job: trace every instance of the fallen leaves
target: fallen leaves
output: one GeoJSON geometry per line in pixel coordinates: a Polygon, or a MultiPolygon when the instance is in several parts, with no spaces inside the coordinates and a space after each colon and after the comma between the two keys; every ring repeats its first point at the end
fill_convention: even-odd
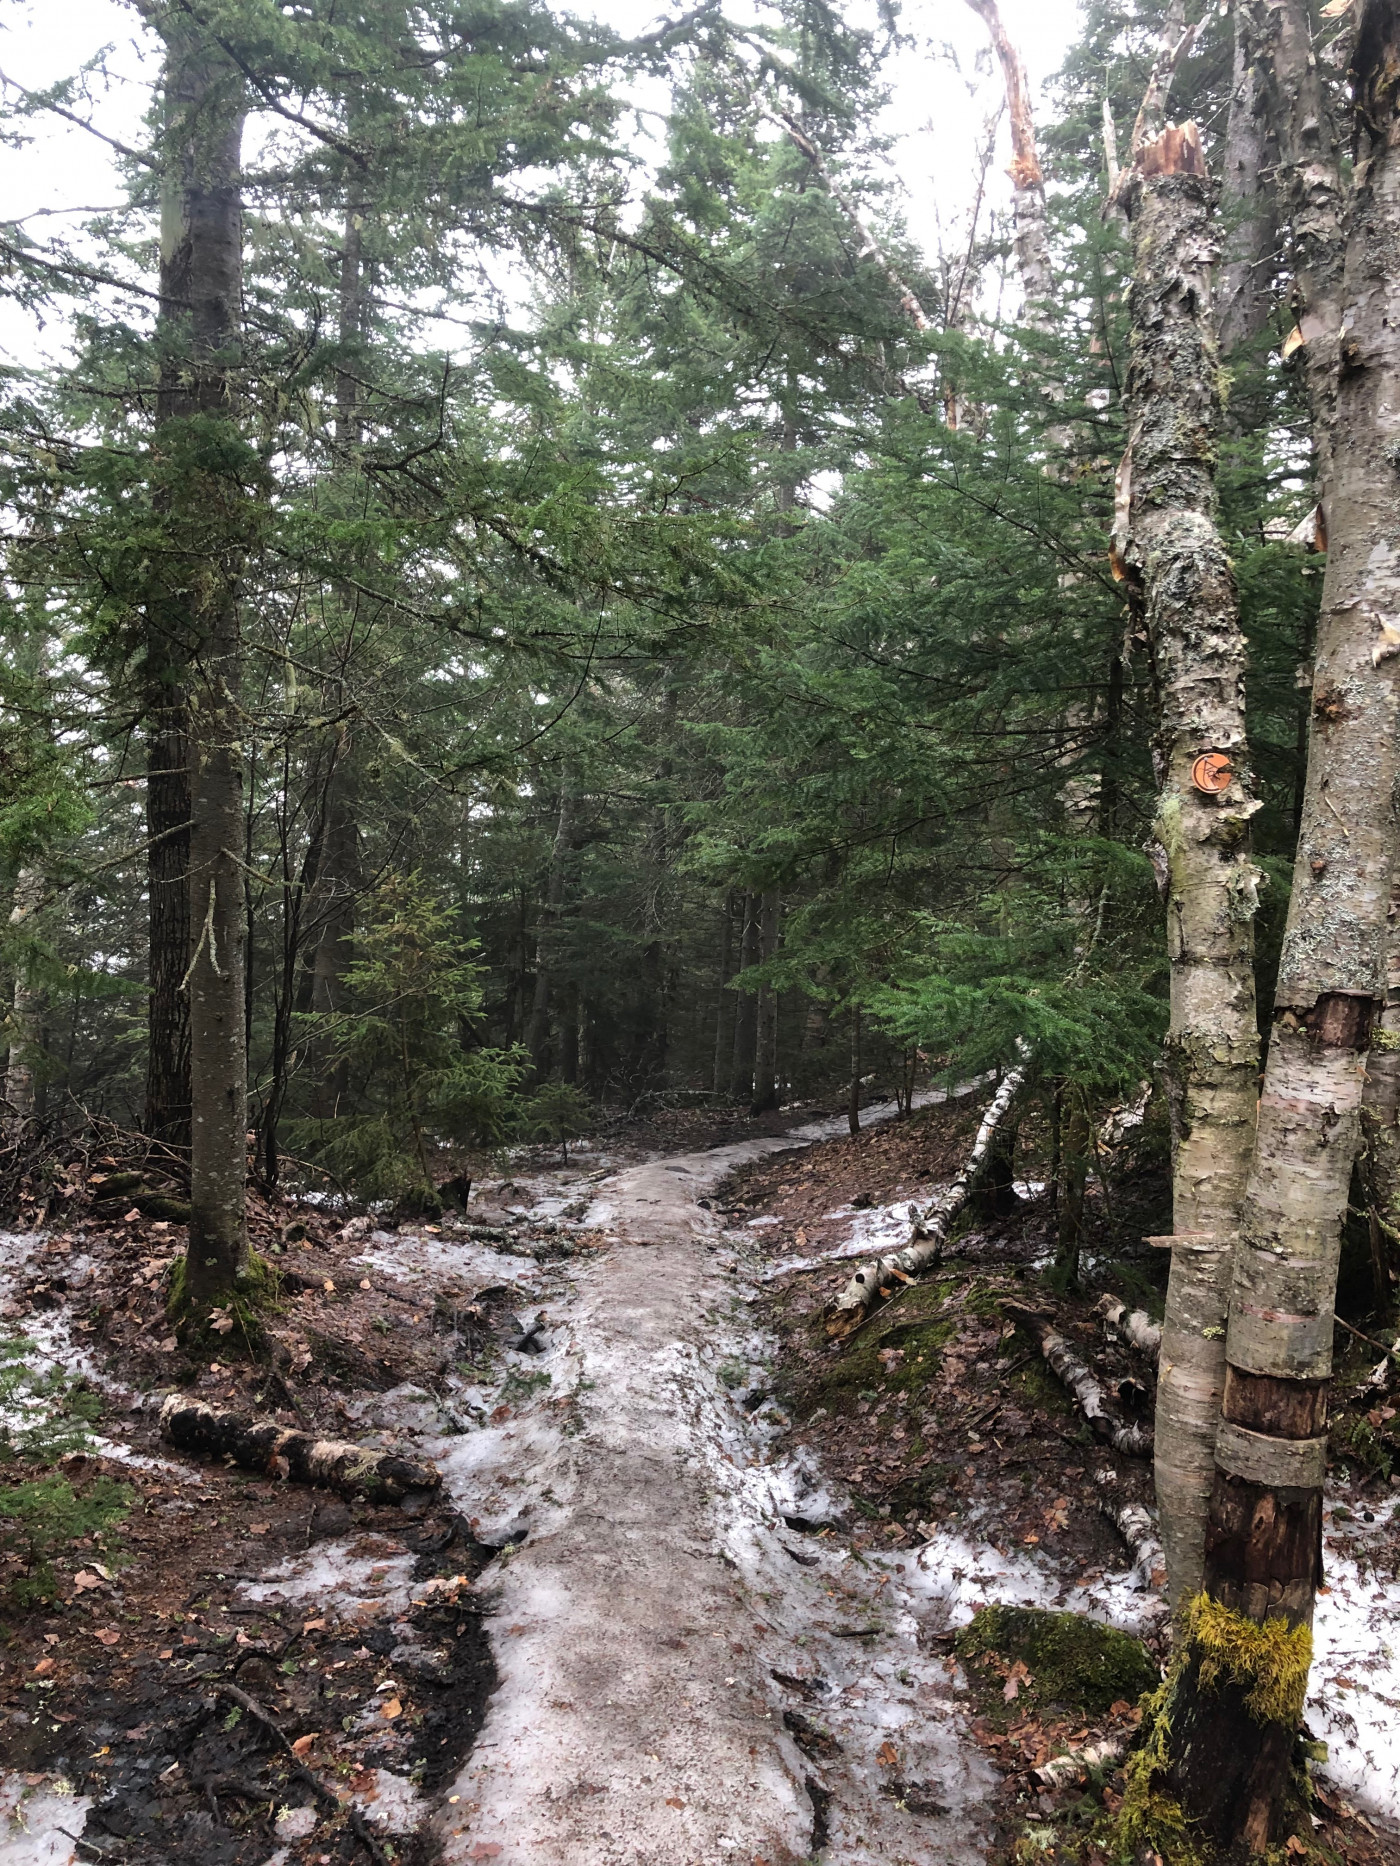
{"type": "Polygon", "coordinates": [[[1003,1689],[1003,1699],[1007,1702],[1014,1702],[1018,1697],[1022,1684],[1029,1685],[1034,1681],[1023,1659],[1017,1659],[1010,1668],[1003,1689]]]}
{"type": "Polygon", "coordinates": [[[877,1753],[877,1761],[882,1767],[889,1768],[899,1767],[899,1752],[892,1741],[886,1739],[881,1745],[877,1753]]]}
{"type": "Polygon", "coordinates": [[[403,1707],[399,1697],[395,1695],[387,1700],[381,1708],[380,1715],[386,1720],[391,1721],[396,1719],[403,1714],[403,1707]]]}
{"type": "Polygon", "coordinates": [[[302,1735],[291,1744],[292,1752],[299,1757],[305,1757],[311,1750],[317,1739],[319,1731],[302,1735]]]}

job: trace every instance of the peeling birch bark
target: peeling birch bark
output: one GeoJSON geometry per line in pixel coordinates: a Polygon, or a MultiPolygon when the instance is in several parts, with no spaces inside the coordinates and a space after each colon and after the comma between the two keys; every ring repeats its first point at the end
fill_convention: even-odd
{"type": "Polygon", "coordinates": [[[1156,1422],[1158,1505],[1173,1600],[1198,1587],[1213,1480],[1213,1439],[1224,1383],[1225,1274],[1239,1218],[1255,1129],[1259,1048],[1253,966],[1253,922],[1260,876],[1250,857],[1250,820],[1257,811],[1246,734],[1244,677],[1246,651],[1230,561],[1216,521],[1215,460],[1221,424],[1221,391],[1212,297],[1212,270],[1219,255],[1212,194],[1196,124],[1162,126],[1172,73],[1187,41],[1184,36],[1163,49],[1134,131],[1132,169],[1120,179],[1119,198],[1129,217],[1133,249],[1129,440],[1124,474],[1130,490],[1124,567],[1141,589],[1157,687],[1159,790],[1154,834],[1165,856],[1170,999],[1166,1068],[1173,1139],[1173,1218],[1176,1237],[1195,1240],[1174,1253],[1164,1323],[1156,1422]]]}
{"type": "Polygon", "coordinates": [[[1096,1438],[1127,1456],[1150,1456],[1154,1440],[1151,1426],[1130,1425],[1117,1418],[1106,1403],[1102,1383],[1048,1318],[1017,1303],[1002,1303],[1003,1312],[1035,1338],[1049,1367],[1078,1404],[1096,1438]]]}
{"type": "Polygon", "coordinates": [[[1107,1324],[1129,1344],[1150,1359],[1156,1360],[1161,1346],[1162,1328],[1143,1310],[1130,1310],[1121,1299],[1105,1295],[1097,1305],[1107,1324]]]}
{"type": "Polygon", "coordinates": [[[172,1393],[161,1406],[160,1423],[161,1434],[179,1450],[224,1458],[248,1470],[375,1501],[398,1502],[411,1490],[434,1489],[442,1482],[436,1467],[340,1441],[322,1439],[244,1414],[193,1401],[172,1393]]]}
{"type": "Polygon", "coordinates": [[[1110,1737],[1067,1753],[1033,1769],[1031,1774],[1044,1788],[1055,1789],[1082,1780],[1091,1770],[1120,1762],[1128,1750],[1126,1738],[1110,1737]]]}
{"type": "Polygon", "coordinates": [[[1392,1267],[1400,1237],[1400,906],[1393,889],[1387,944],[1385,999],[1372,1033],[1363,1091],[1361,1117],[1364,1146],[1363,1175],[1368,1204],[1368,1221],[1373,1289],[1378,1313],[1388,1313],[1392,1304],[1392,1267]]]}
{"type": "Polygon", "coordinates": [[[1119,1532],[1133,1557],[1132,1584],[1139,1592],[1160,1589],[1166,1581],[1166,1558],[1156,1532],[1156,1524],[1151,1512],[1143,1505],[1119,1499],[1116,1494],[1118,1478],[1116,1471],[1104,1468],[1094,1474],[1094,1482],[1099,1491],[1099,1509],[1119,1532]]]}
{"type": "Polygon", "coordinates": [[[1155,1737],[1162,1758],[1142,1787],[1174,1796],[1203,1846],[1259,1856],[1282,1837],[1289,1758],[1306,1687],[1307,1635],[1320,1576],[1321,1504],[1340,1236],[1359,1139],[1364,1067],[1375,1015],[1384,998],[1400,757],[1400,527],[1397,523],[1396,466],[1400,450],[1400,86],[1400,11],[1392,0],[1359,0],[1351,80],[1354,163],[1344,183],[1326,81],[1312,48],[1303,0],[1253,0],[1280,154],[1280,188],[1293,243],[1298,339],[1310,393],[1329,553],[1315,655],[1312,727],[1295,878],[1280,960],[1273,1028],[1233,1272],[1226,1348],[1227,1368],[1203,1577],[1208,1615],[1192,1617],[1155,1737]],[[1225,1614],[1241,1653],[1277,1651],[1291,1633],[1300,1662],[1257,1714],[1249,1710],[1250,1679],[1223,1689],[1212,1666],[1211,1629],[1225,1614]]]}
{"type": "Polygon", "coordinates": [[[914,1221],[909,1243],[856,1273],[828,1307],[824,1320],[828,1337],[839,1340],[853,1333],[870,1311],[898,1287],[913,1281],[940,1260],[948,1229],[965,1206],[991,1156],[993,1136],[1021,1088],[1025,1074],[1025,1063],[1008,1072],[983,1115],[970,1155],[961,1173],[944,1187],[914,1221]]]}

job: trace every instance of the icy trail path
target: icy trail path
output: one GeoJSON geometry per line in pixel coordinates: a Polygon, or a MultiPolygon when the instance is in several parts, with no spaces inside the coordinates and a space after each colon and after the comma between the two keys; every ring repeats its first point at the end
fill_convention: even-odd
{"type": "Polygon", "coordinates": [[[747,1427],[718,1373],[745,1383],[755,1340],[732,1256],[718,1246],[718,1223],[697,1202],[738,1164],[842,1131],[836,1122],[791,1134],[648,1163],[604,1181],[588,1221],[606,1223],[619,1241],[579,1275],[565,1311],[551,1311],[550,1400],[509,1424],[436,1446],[453,1493],[478,1516],[494,1489],[529,1540],[486,1576],[501,1685],[474,1753],[439,1824],[447,1862],[499,1859],[501,1866],[678,1866],[807,1860],[823,1841],[849,1866],[978,1859],[979,1806],[993,1777],[959,1731],[943,1661],[919,1648],[916,1623],[890,1588],[894,1565],[862,1567],[785,1525],[784,1514],[819,1520],[833,1508],[798,1466],[764,1464],[764,1434],[747,1427]],[[783,1724],[785,1709],[809,1713],[836,1736],[829,1758],[806,1759],[783,1724]]]}

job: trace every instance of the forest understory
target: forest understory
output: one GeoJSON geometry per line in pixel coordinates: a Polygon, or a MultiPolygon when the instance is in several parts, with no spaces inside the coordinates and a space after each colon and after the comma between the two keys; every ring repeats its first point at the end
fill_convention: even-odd
{"type": "MultiPolygon", "coordinates": [[[[1022,1127],[1010,1191],[969,1211],[936,1265],[835,1346],[820,1321],[857,1255],[878,1252],[968,1153],[984,1092],[977,1089],[904,1118],[872,1108],[858,1137],[807,1108],[755,1121],[700,1108],[659,1114],[558,1150],[518,1150],[436,1224],[392,1220],[287,1196],[252,1204],[253,1237],[279,1281],[262,1342],[195,1357],[166,1332],[165,1302],[184,1227],[138,1209],[129,1154],[77,1156],[5,1243],[4,1319],[101,1404],[87,1447],[23,1476],[65,1475],[79,1499],[113,1478],[127,1491],[121,1518],[27,1555],[8,1541],[0,1700],[5,1732],[0,1857],[16,1866],[398,1862],[826,1861],[875,1866],[974,1860],[1103,1859],[1129,1748],[1167,1646],[1161,1569],[1111,1518],[1151,1499],[1150,1462],[1096,1438],[1024,1319],[1043,1315],[1094,1372],[1124,1423],[1152,1415],[1152,1361],[1106,1324],[1103,1295],[1160,1316],[1165,1253],[1144,1242],[1167,1198],[1165,1177],[1128,1149],[1088,1186],[1079,1290],[1056,1287],[1046,1134],[1022,1127]],[[175,1449],[160,1420],[169,1393],[425,1467],[399,1500],[378,1502],[175,1449]],[[49,1597],[24,1606],[14,1584],[49,1561],[49,1597]]],[[[1308,1733],[1330,1752],[1314,1769],[1312,1834],[1288,1850],[1338,1862],[1400,1861],[1400,1518],[1390,1472],[1395,1414],[1369,1344],[1349,1336],[1340,1348],[1308,1733]]]]}

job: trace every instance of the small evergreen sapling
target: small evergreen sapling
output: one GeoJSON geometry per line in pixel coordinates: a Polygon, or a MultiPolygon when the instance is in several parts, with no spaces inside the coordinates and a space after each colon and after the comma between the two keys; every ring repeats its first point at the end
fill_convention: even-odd
{"type": "Polygon", "coordinates": [[[34,1365],[35,1343],[24,1335],[0,1336],[0,1471],[8,1473],[16,1466],[26,1467],[14,1482],[0,1483],[0,1591],[19,1607],[53,1598],[56,1584],[52,1557],[77,1537],[100,1536],[127,1514],[129,1491],[111,1479],[100,1476],[80,1494],[60,1472],[43,1469],[69,1453],[88,1449],[92,1442],[89,1426],[100,1410],[96,1395],[58,1369],[34,1365]]]}

